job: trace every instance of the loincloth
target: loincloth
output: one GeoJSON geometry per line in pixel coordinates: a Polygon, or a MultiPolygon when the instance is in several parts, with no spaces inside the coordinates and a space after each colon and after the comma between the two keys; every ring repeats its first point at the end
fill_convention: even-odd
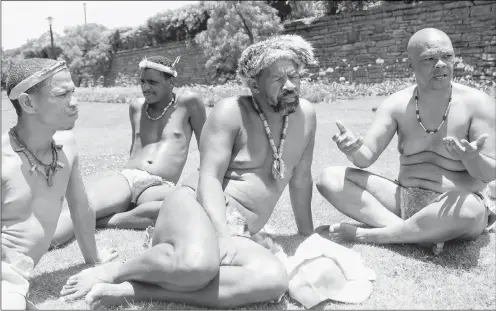
{"type": "Polygon", "coordinates": [[[239,211],[237,206],[239,203],[234,199],[225,194],[226,212],[226,219],[230,232],[231,236],[238,236],[242,237],[251,238],[252,236],[248,228],[248,224],[245,218],[239,211]]]}
{"type": "Polygon", "coordinates": [[[145,171],[137,169],[125,169],[118,173],[126,179],[131,190],[131,203],[136,204],[139,197],[145,190],[153,186],[166,185],[174,188],[175,184],[162,178],[159,176],[153,175],[145,171]]]}
{"type": "Polygon", "coordinates": [[[29,281],[34,265],[33,259],[23,254],[9,250],[2,246],[1,282],[2,299],[8,299],[9,296],[13,294],[19,294],[26,298],[28,294],[29,286],[29,281]]]}
{"type": "MultiPolygon", "coordinates": [[[[436,202],[440,200],[442,196],[442,193],[424,189],[413,187],[408,187],[408,188],[400,186],[400,204],[401,218],[404,220],[408,219],[428,205],[436,202]]],[[[491,207],[483,191],[473,193],[480,202],[484,204],[491,214],[495,214],[494,203],[492,207],[491,207]]],[[[488,223],[485,230],[489,230],[493,228],[495,224],[496,217],[489,217],[488,223]]]]}

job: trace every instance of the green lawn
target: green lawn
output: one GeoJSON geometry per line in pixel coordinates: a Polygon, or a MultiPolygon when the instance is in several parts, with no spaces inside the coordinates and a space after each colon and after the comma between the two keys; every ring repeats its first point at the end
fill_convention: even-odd
{"type": "MultiPolygon", "coordinates": [[[[389,246],[347,245],[361,254],[367,266],[375,270],[377,277],[371,298],[359,305],[351,305],[329,302],[321,306],[328,309],[496,309],[495,254],[495,232],[483,234],[477,241],[460,244],[447,244],[443,253],[438,257],[432,256],[431,252],[415,246],[389,246]]],[[[87,184],[99,177],[122,168],[127,159],[131,139],[127,104],[81,103],[80,116],[74,131],[78,141],[82,165],[82,173],[87,184]]],[[[316,105],[318,125],[312,172],[315,180],[323,169],[330,165],[349,165],[344,155],[339,152],[330,137],[336,131],[335,120],[340,119],[350,129],[363,134],[373,118],[372,109],[382,100],[378,97],[336,102],[316,105]]],[[[65,247],[47,253],[36,268],[29,298],[41,309],[89,309],[83,300],[65,304],[59,300],[59,293],[67,278],[86,267],[76,242],[72,242],[65,247]]],[[[277,232],[276,241],[283,246],[288,255],[292,255],[302,239],[296,235],[297,230],[291,210],[287,189],[283,194],[268,225],[277,232]]],[[[120,260],[126,260],[142,252],[143,232],[128,230],[104,230],[97,233],[97,244],[115,247],[120,253],[120,260]]],[[[318,193],[315,188],[312,202],[315,227],[348,219],[334,210],[318,193]]],[[[370,170],[394,179],[398,171],[397,163],[396,138],[370,170]]],[[[126,309],[195,309],[185,305],[161,302],[148,302],[125,305],[120,307],[126,309]]],[[[286,296],[279,304],[248,305],[247,309],[302,309],[301,305],[286,296]]],[[[2,113],[2,133],[6,132],[15,122],[16,116],[9,102],[3,98],[2,113]]],[[[195,171],[199,163],[199,153],[193,138],[183,176],[195,171]]]]}

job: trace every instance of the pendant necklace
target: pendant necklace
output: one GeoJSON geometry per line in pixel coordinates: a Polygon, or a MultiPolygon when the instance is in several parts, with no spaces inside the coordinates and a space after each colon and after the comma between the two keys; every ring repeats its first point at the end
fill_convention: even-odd
{"type": "Polygon", "coordinates": [[[289,115],[285,115],[283,118],[283,128],[281,134],[281,138],[279,148],[276,148],[275,143],[273,138],[266,118],[264,114],[257,103],[254,97],[252,95],[252,100],[255,108],[261,119],[263,124],[271,147],[273,152],[274,161],[272,167],[272,176],[277,180],[282,180],[285,176],[286,167],[282,157],[283,153],[283,147],[286,139],[286,135],[288,127],[289,122],[289,115]]]}
{"type": "Polygon", "coordinates": [[[58,150],[62,149],[63,145],[57,145],[52,138],[51,145],[52,157],[53,159],[51,164],[45,164],[35,156],[33,152],[30,151],[20,138],[15,127],[12,127],[9,132],[10,136],[12,137],[19,147],[20,148],[14,148],[14,151],[18,153],[21,152],[26,156],[31,166],[30,173],[32,174],[37,171],[46,178],[48,186],[53,186],[53,177],[57,171],[64,167],[63,163],[58,161],[58,150]]]}

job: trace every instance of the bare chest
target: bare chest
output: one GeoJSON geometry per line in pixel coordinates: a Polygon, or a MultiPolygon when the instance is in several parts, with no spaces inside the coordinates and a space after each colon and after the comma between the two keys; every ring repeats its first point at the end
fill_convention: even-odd
{"type": "Polygon", "coordinates": [[[135,140],[140,142],[142,146],[168,140],[181,139],[188,136],[191,136],[191,130],[188,124],[188,114],[185,107],[179,106],[169,108],[162,118],[158,120],[150,120],[143,108],[136,116],[135,121],[135,140]]]}
{"type": "MultiPolygon", "coordinates": [[[[417,119],[415,106],[411,105],[407,109],[406,114],[398,121],[398,150],[401,154],[408,155],[416,154],[420,152],[427,151],[433,152],[450,157],[443,144],[443,138],[450,136],[460,139],[468,139],[470,123],[470,118],[464,106],[459,104],[453,103],[446,118],[439,131],[433,134],[427,133],[417,119]]],[[[435,130],[442,122],[444,111],[437,111],[433,113],[426,111],[423,114],[421,110],[421,120],[423,125],[429,130],[435,130]]]]}
{"type": "Polygon", "coordinates": [[[2,207],[2,223],[6,225],[12,225],[24,222],[34,218],[38,224],[45,228],[47,224],[52,223],[58,219],[69,180],[72,164],[65,157],[60,161],[65,165],[53,175],[52,180],[53,184],[49,187],[46,177],[37,170],[32,170],[29,163],[26,159],[2,166],[7,168],[2,174],[4,179],[6,180],[2,188],[4,203],[2,207]]]}
{"type": "MultiPolygon", "coordinates": [[[[253,121],[242,128],[237,137],[233,151],[233,155],[230,166],[235,169],[248,169],[267,168],[272,166],[275,157],[273,147],[278,151],[281,146],[281,134],[283,130],[283,123],[270,127],[271,136],[273,141],[273,145],[271,143],[264,127],[260,120],[255,118],[253,121]]],[[[287,171],[291,172],[297,165],[308,140],[308,135],[305,131],[305,125],[301,122],[290,117],[286,137],[282,146],[282,158],[286,166],[287,171]]]]}

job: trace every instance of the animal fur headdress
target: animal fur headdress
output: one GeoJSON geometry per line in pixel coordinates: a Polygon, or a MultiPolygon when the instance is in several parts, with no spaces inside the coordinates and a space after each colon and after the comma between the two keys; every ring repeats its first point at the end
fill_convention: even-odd
{"type": "Polygon", "coordinates": [[[295,61],[298,66],[298,71],[307,66],[318,64],[314,57],[313,48],[311,44],[300,36],[296,35],[282,35],[272,37],[263,41],[253,44],[244,50],[239,59],[237,73],[244,83],[248,84],[249,80],[254,78],[264,69],[268,67],[275,61],[279,59],[289,59],[295,61]]]}

